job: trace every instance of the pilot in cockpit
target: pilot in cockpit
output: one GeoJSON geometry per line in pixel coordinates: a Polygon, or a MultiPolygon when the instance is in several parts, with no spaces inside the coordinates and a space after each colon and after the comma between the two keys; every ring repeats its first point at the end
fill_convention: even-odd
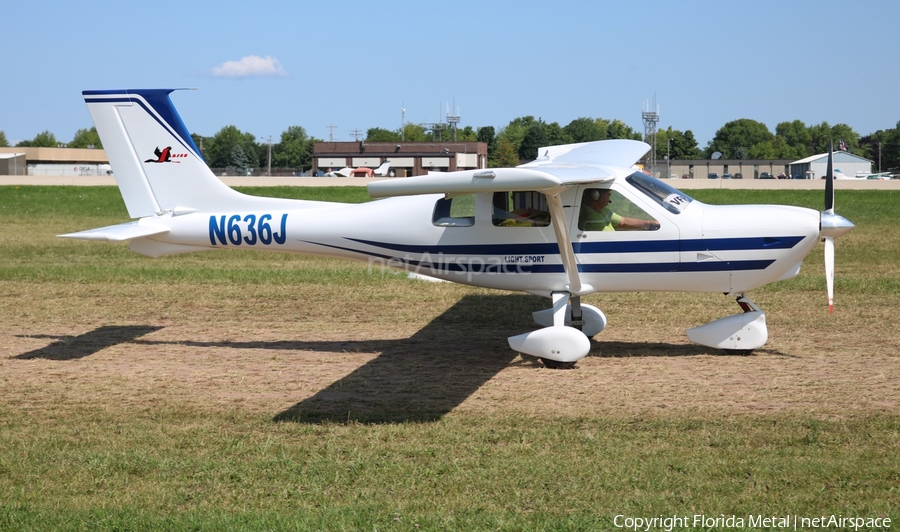
{"type": "Polygon", "coordinates": [[[610,205],[612,201],[610,189],[586,189],[583,195],[579,217],[578,229],[589,231],[641,230],[657,230],[660,226],[659,221],[621,216],[613,211],[610,205]]]}

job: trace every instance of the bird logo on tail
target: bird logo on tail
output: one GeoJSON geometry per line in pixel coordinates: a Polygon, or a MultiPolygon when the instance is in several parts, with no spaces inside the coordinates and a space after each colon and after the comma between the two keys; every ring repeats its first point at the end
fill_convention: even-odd
{"type": "Polygon", "coordinates": [[[171,152],[172,148],[170,146],[161,150],[157,146],[154,152],[157,158],[155,159],[148,159],[143,162],[148,163],[164,163],[171,162],[171,152]]]}

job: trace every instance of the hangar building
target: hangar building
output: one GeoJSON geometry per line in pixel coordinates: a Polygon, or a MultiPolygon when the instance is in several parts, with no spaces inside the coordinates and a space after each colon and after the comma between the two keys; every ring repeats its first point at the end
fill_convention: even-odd
{"type": "MultiPolygon", "coordinates": [[[[658,161],[653,174],[657,177],[670,177],[679,178],[687,175],[693,178],[706,178],[711,172],[721,176],[726,173],[734,175],[741,174],[744,179],[756,179],[763,173],[775,176],[782,174],[789,176],[800,176],[807,179],[818,179],[826,174],[828,153],[811,156],[801,160],[725,159],[671,160],[668,165],[663,161],[658,161]]],[[[871,174],[872,161],[845,151],[834,151],[834,167],[846,175],[852,177],[858,172],[871,174]]]]}
{"type": "Polygon", "coordinates": [[[0,164],[0,175],[6,169],[8,175],[59,176],[94,176],[111,175],[111,170],[105,150],[99,149],[32,147],[0,147],[0,157],[13,157],[5,164],[0,164]]]}
{"type": "MultiPolygon", "coordinates": [[[[845,151],[835,151],[833,157],[833,165],[835,170],[840,170],[840,172],[847,176],[852,177],[857,173],[871,174],[873,161],[864,158],[845,151]]],[[[791,163],[790,168],[790,175],[802,175],[813,179],[822,177],[826,174],[828,153],[811,156],[791,163]]]]}
{"type": "Polygon", "coordinates": [[[398,177],[424,175],[431,171],[451,171],[487,168],[487,143],[481,142],[380,142],[352,141],[350,142],[320,142],[314,144],[313,165],[313,175],[322,175],[332,170],[363,167],[376,168],[386,161],[391,161],[391,171],[398,177]]]}

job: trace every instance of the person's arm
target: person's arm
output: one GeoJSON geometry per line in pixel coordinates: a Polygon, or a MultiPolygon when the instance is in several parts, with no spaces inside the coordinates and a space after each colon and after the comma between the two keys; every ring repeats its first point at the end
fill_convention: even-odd
{"type": "Polygon", "coordinates": [[[654,220],[648,220],[626,217],[621,217],[620,221],[615,225],[616,229],[629,230],[654,230],[659,229],[660,225],[658,221],[654,220]]]}

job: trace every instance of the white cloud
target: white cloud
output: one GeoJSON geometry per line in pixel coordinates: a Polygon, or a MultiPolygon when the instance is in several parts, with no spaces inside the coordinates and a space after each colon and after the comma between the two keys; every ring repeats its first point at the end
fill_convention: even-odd
{"type": "Polygon", "coordinates": [[[224,77],[274,76],[286,76],[287,72],[282,67],[277,59],[271,56],[261,57],[255,55],[251,55],[243,58],[238,61],[227,61],[221,65],[213,68],[211,73],[215,76],[224,77]]]}

